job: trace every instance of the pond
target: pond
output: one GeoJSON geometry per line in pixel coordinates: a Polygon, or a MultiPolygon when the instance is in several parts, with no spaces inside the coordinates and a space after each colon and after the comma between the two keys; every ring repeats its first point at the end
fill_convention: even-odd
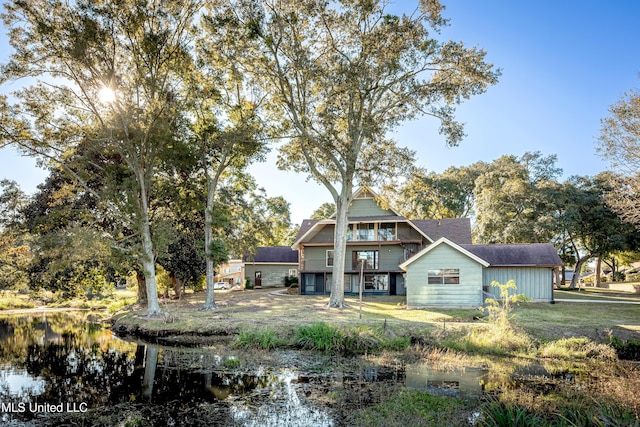
{"type": "Polygon", "coordinates": [[[87,312],[58,313],[0,316],[0,424],[23,426],[60,424],[67,419],[82,420],[86,413],[88,425],[134,425],[141,420],[150,420],[151,425],[289,426],[344,426],[346,413],[379,403],[390,390],[420,390],[442,395],[473,399],[499,387],[518,388],[519,380],[533,377],[564,382],[580,382],[584,376],[585,368],[541,364],[536,362],[511,363],[507,374],[503,368],[452,366],[440,370],[425,362],[412,363],[394,362],[380,365],[367,358],[347,359],[295,351],[259,352],[237,349],[227,343],[199,349],[166,347],[116,338],[107,327],[87,312]]]}

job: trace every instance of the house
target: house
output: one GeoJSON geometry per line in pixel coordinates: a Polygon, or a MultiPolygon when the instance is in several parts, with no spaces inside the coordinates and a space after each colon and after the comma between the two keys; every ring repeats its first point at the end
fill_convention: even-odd
{"type": "Polygon", "coordinates": [[[458,244],[446,238],[441,238],[399,266],[406,272],[407,288],[407,306],[473,307],[482,305],[486,296],[499,297],[499,289],[489,286],[494,280],[503,284],[513,279],[517,285],[516,293],[523,294],[534,301],[543,302],[553,302],[553,291],[554,269],[563,264],[552,244],[534,244],[480,245],[458,244]]]}
{"type": "Polygon", "coordinates": [[[244,264],[245,277],[256,287],[273,286],[283,286],[285,283],[285,277],[298,277],[298,251],[293,250],[288,246],[277,246],[275,247],[258,247],[256,253],[252,255],[248,255],[243,258],[244,264]]]}
{"type": "MultiPolygon", "coordinates": [[[[471,231],[470,220],[466,218],[431,220],[410,220],[402,216],[391,208],[385,207],[383,201],[370,189],[363,187],[355,191],[348,213],[349,226],[347,240],[347,254],[345,262],[345,294],[358,294],[361,269],[362,267],[364,283],[363,293],[379,295],[406,295],[405,273],[399,265],[442,237],[446,237],[450,240],[459,244],[471,244],[471,231]]],[[[333,278],[335,215],[330,218],[319,220],[304,220],[292,248],[299,252],[300,290],[302,294],[330,294],[333,278]]]]}
{"type": "MultiPolygon", "coordinates": [[[[406,295],[408,306],[476,307],[482,305],[486,296],[498,296],[499,290],[490,286],[492,281],[505,283],[512,279],[517,283],[517,291],[536,301],[553,301],[553,272],[562,262],[551,244],[492,245],[473,245],[471,237],[471,224],[468,218],[429,220],[409,220],[384,203],[372,190],[362,187],[355,192],[348,213],[348,229],[344,278],[345,294],[358,294],[362,267],[364,283],[363,293],[371,295],[406,295]]],[[[292,249],[299,252],[300,294],[329,294],[333,280],[335,215],[328,219],[303,221],[292,249]]]]}
{"type": "Polygon", "coordinates": [[[232,259],[226,263],[219,266],[215,278],[215,282],[224,282],[228,283],[232,285],[243,285],[245,276],[244,269],[244,263],[242,259],[232,259]]]}

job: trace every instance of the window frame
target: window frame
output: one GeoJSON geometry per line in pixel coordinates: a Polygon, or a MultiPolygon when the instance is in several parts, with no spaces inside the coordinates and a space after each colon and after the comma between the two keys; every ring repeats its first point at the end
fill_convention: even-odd
{"type": "Polygon", "coordinates": [[[326,249],[325,262],[325,266],[328,267],[333,267],[334,265],[335,254],[334,249],[328,249],[327,251],[326,249]],[[331,252],[331,257],[330,255],[331,252]]]}
{"type": "Polygon", "coordinates": [[[364,270],[375,270],[379,269],[379,250],[353,250],[352,253],[352,269],[356,270],[360,270],[361,267],[360,262],[360,253],[371,253],[372,255],[371,259],[374,263],[370,264],[370,258],[371,257],[367,256],[367,260],[364,266],[364,270]]]}
{"type": "Polygon", "coordinates": [[[428,269],[427,280],[427,285],[458,285],[461,283],[460,278],[461,277],[459,268],[441,268],[437,269],[428,269]]]}

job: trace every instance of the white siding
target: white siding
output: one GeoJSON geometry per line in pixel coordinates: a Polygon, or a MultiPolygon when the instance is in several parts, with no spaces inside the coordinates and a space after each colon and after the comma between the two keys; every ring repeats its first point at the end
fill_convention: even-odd
{"type": "Polygon", "coordinates": [[[482,294],[483,266],[447,245],[442,244],[407,266],[406,276],[407,306],[476,307],[482,305],[482,294]],[[460,284],[435,285],[427,283],[428,269],[452,268],[460,270],[460,284]]]}
{"type": "MultiPolygon", "coordinates": [[[[490,286],[491,282],[494,281],[504,284],[510,280],[515,280],[517,288],[515,291],[511,290],[510,293],[514,293],[523,294],[527,297],[539,302],[550,302],[552,299],[552,275],[553,269],[546,267],[492,267],[485,270],[485,285],[490,286]]],[[[489,292],[499,298],[499,289],[495,287],[490,287],[489,292]]]]}

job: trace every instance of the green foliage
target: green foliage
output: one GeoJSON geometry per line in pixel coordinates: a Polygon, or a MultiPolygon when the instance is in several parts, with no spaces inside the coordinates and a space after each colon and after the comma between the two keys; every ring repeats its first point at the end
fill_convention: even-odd
{"type": "Polygon", "coordinates": [[[496,287],[500,289],[500,299],[488,298],[485,299],[486,306],[482,310],[488,312],[489,318],[489,323],[501,330],[507,330],[511,328],[510,322],[510,314],[513,308],[513,304],[517,304],[519,302],[524,302],[528,300],[523,294],[510,293],[510,290],[514,290],[518,289],[514,280],[510,280],[504,284],[494,281],[491,284],[492,287],[496,287]]]}
{"type": "Polygon", "coordinates": [[[496,400],[492,400],[487,404],[482,406],[482,417],[479,423],[480,426],[493,427],[541,427],[549,425],[547,420],[540,416],[529,412],[525,408],[515,405],[507,404],[496,400]]]}
{"type": "Polygon", "coordinates": [[[616,337],[611,337],[611,343],[612,347],[616,350],[617,354],[620,359],[640,361],[640,340],[631,338],[625,341],[622,340],[616,337]]]}
{"type": "Polygon", "coordinates": [[[595,343],[587,338],[581,337],[571,337],[557,340],[542,344],[538,350],[539,357],[563,359],[567,360],[586,359],[617,360],[614,349],[608,345],[595,343]]]}
{"type": "Polygon", "coordinates": [[[306,325],[299,327],[296,333],[296,343],[301,349],[313,350],[328,353],[339,353],[344,350],[343,334],[336,327],[323,323],[314,323],[316,324],[306,325]]]}
{"type": "Polygon", "coordinates": [[[298,287],[298,284],[299,280],[297,276],[285,276],[284,281],[285,288],[286,287],[298,287]]]}
{"type": "Polygon", "coordinates": [[[466,402],[461,399],[436,395],[421,391],[403,389],[391,394],[388,398],[384,398],[382,402],[358,411],[353,416],[353,425],[360,426],[398,427],[415,426],[442,426],[467,425],[471,409],[466,402]]]}
{"type": "Polygon", "coordinates": [[[272,350],[282,345],[282,341],[278,339],[277,335],[274,331],[267,329],[257,329],[255,330],[243,331],[238,335],[237,344],[239,346],[247,348],[256,348],[266,350],[272,350]]]}
{"type": "Polygon", "coordinates": [[[254,284],[251,280],[250,278],[245,278],[245,282],[244,287],[246,289],[254,289],[254,284]]]}

